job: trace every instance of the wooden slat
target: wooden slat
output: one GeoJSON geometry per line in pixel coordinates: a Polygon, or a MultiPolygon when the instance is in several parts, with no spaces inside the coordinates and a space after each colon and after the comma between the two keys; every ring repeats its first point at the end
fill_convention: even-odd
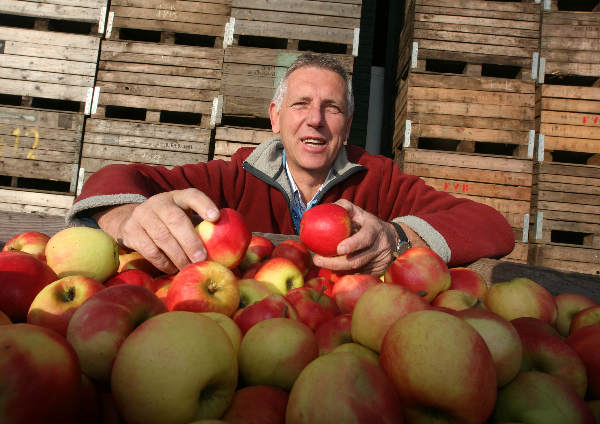
{"type": "Polygon", "coordinates": [[[36,17],[48,19],[67,20],[95,23],[98,23],[101,17],[101,7],[107,7],[107,0],[92,0],[88,1],[72,0],[29,0],[25,1],[19,0],[3,0],[0,4],[0,13],[36,17]]]}
{"type": "Polygon", "coordinates": [[[347,17],[360,18],[361,14],[361,1],[348,2],[330,1],[317,1],[307,0],[300,2],[292,0],[279,0],[275,2],[267,0],[232,0],[232,16],[235,16],[234,12],[236,8],[240,8],[266,10],[274,10],[288,12],[335,16],[343,16],[347,17]]]}

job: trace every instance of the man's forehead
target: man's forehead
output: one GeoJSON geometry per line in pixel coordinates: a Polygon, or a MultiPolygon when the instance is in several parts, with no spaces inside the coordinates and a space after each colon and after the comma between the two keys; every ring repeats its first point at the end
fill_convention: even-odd
{"type": "Polygon", "coordinates": [[[300,82],[309,82],[311,86],[326,86],[331,87],[333,93],[338,91],[340,96],[345,96],[346,90],[346,85],[344,79],[336,72],[329,69],[310,66],[295,69],[288,77],[288,88],[287,92],[289,93],[291,88],[294,91],[302,91],[302,88],[308,87],[300,82]],[[329,78],[321,78],[315,77],[313,73],[323,73],[323,75],[327,74],[329,78]],[[308,75],[308,73],[313,74],[313,75],[308,75]]]}

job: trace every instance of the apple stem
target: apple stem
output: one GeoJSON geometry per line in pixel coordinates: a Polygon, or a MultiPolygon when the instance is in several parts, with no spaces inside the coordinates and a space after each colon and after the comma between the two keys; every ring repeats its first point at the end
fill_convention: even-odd
{"type": "Polygon", "coordinates": [[[318,302],[326,290],[328,288],[324,285],[323,285],[319,293],[317,298],[317,302],[318,302]]]}
{"type": "Polygon", "coordinates": [[[69,289],[64,293],[63,300],[66,302],[71,302],[74,300],[75,296],[75,288],[73,287],[69,287],[69,289]]]}
{"type": "Polygon", "coordinates": [[[415,294],[417,294],[422,297],[428,296],[427,295],[428,293],[424,290],[420,290],[415,294]]]}

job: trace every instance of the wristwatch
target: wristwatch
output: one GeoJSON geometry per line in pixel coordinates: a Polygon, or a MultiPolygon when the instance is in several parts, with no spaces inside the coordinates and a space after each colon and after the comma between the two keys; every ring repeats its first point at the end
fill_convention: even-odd
{"type": "Polygon", "coordinates": [[[391,221],[391,223],[394,227],[396,231],[398,236],[397,241],[395,248],[391,253],[396,257],[403,253],[410,248],[411,248],[411,244],[406,234],[402,228],[397,222],[391,221]]]}

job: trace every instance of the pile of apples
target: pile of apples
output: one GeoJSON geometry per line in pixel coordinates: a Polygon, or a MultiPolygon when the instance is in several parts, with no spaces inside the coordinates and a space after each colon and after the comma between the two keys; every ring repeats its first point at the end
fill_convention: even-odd
{"type": "Polygon", "coordinates": [[[138,253],[122,250],[112,238],[101,230],[83,227],[66,228],[51,237],[37,232],[20,233],[6,243],[0,255],[0,378],[0,422],[8,424],[54,423],[198,424],[203,423],[474,423],[593,423],[600,418],[600,306],[582,294],[564,293],[553,296],[541,285],[525,277],[490,285],[470,268],[448,268],[437,254],[428,248],[412,248],[396,258],[380,278],[365,274],[333,271],[313,266],[312,253],[334,255],[338,243],[352,233],[350,219],[338,205],[328,204],[312,207],[302,220],[299,240],[284,240],[276,245],[266,237],[251,234],[239,212],[223,208],[218,222],[201,222],[196,229],[208,252],[208,260],[191,264],[174,275],[163,275],[138,253]]]}

